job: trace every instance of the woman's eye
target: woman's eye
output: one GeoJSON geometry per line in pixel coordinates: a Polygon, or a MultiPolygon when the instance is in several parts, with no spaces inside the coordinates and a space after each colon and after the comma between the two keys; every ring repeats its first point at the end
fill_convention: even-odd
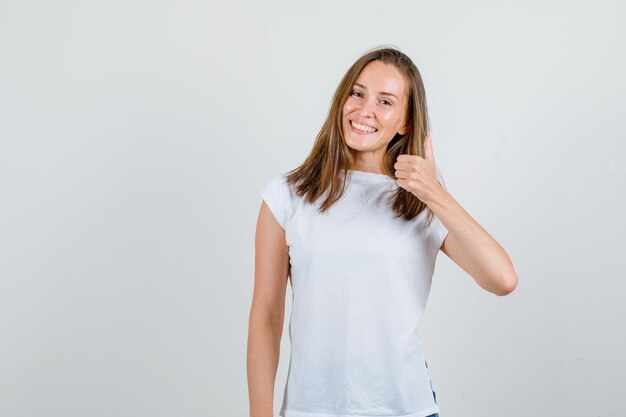
{"type": "MultiPolygon", "coordinates": [[[[360,97],[362,97],[362,93],[359,91],[354,91],[350,94],[353,96],[360,97]]],[[[387,106],[391,106],[392,104],[392,102],[382,99],[384,100],[381,100],[382,103],[387,106]]]]}

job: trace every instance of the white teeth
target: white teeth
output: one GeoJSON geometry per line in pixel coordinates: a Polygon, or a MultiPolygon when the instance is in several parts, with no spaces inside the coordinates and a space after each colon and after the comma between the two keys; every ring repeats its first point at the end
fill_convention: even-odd
{"type": "Polygon", "coordinates": [[[358,130],[370,133],[375,132],[376,132],[377,129],[366,126],[353,121],[351,121],[352,126],[358,130]]]}

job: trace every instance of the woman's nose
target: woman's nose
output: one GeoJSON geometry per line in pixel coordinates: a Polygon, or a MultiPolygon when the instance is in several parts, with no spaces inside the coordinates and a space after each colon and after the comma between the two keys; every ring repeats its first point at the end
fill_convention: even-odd
{"type": "Polygon", "coordinates": [[[363,105],[360,110],[360,115],[363,117],[371,117],[374,111],[374,103],[370,102],[371,101],[367,101],[363,103],[363,105]]]}

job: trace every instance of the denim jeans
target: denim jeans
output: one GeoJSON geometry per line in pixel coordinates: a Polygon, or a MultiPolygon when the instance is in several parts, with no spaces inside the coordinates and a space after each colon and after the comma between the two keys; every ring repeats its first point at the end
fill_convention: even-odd
{"type": "MultiPolygon", "coordinates": [[[[433,394],[433,398],[435,403],[436,403],[436,395],[434,390],[432,386],[432,381],[431,383],[431,390],[433,394]]],[[[428,416],[426,417],[439,417],[439,415],[440,414],[436,413],[428,416]]],[[[425,361],[426,368],[428,368],[427,362],[425,361]]]]}

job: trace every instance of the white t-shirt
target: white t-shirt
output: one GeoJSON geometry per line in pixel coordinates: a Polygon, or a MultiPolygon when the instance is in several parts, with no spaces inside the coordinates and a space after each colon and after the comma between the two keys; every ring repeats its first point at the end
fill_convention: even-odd
{"type": "Polygon", "coordinates": [[[317,210],[326,193],[313,204],[308,204],[286,184],[286,173],[274,177],[261,191],[262,197],[285,232],[291,266],[292,308],[289,327],[291,350],[288,375],[280,415],[284,417],[341,417],[384,416],[425,417],[438,412],[417,326],[426,306],[437,254],[448,231],[435,216],[429,227],[426,221],[426,209],[410,222],[393,216],[389,198],[397,185],[396,180],[385,175],[360,171],[348,170],[348,187],[343,196],[322,215],[317,210]]]}

